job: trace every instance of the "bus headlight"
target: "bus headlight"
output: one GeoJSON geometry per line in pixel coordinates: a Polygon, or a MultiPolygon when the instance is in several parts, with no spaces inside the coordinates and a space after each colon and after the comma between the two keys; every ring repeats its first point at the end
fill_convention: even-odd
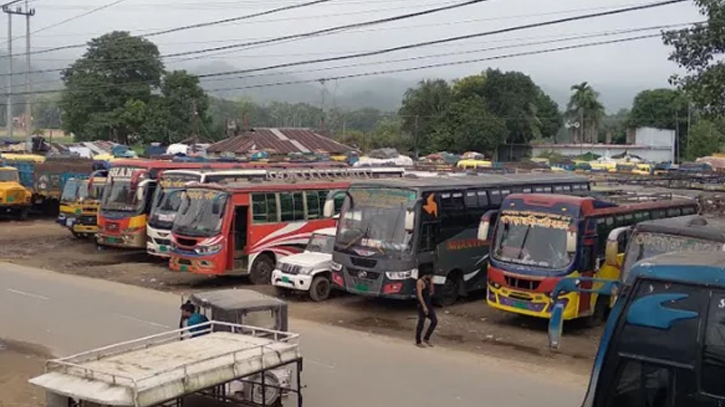
{"type": "Polygon", "coordinates": [[[398,280],[413,279],[417,279],[418,273],[418,268],[405,271],[400,271],[386,272],[386,277],[391,280],[398,280]]]}
{"type": "Polygon", "coordinates": [[[218,252],[222,249],[222,244],[215,244],[217,245],[207,246],[202,246],[195,248],[195,252],[200,255],[218,252]]]}
{"type": "Polygon", "coordinates": [[[334,262],[332,262],[331,265],[331,269],[334,271],[340,271],[342,268],[342,264],[334,262]]]}

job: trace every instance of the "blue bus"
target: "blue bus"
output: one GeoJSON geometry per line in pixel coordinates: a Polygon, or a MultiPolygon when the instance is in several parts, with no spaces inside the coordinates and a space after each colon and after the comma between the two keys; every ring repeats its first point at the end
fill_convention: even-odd
{"type": "MultiPolygon", "coordinates": [[[[602,295],[619,295],[608,320],[596,357],[587,394],[581,407],[708,407],[725,406],[725,252],[710,251],[669,253],[643,260],[632,268],[624,284],[609,280],[597,291],[602,295]]],[[[563,306],[556,306],[549,324],[550,347],[558,347],[563,323],[563,306]]],[[[587,292],[582,286],[584,278],[570,278],[561,281],[553,296],[572,291],[587,292]]]]}

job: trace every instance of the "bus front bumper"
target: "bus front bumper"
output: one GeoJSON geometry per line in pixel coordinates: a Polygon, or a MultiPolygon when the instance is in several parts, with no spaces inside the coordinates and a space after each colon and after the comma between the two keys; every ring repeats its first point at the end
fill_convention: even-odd
{"type": "Polygon", "coordinates": [[[143,232],[130,233],[126,233],[118,235],[107,235],[100,233],[96,235],[98,244],[104,246],[122,248],[131,248],[142,249],[146,247],[145,234],[143,232]]]}
{"type": "MultiPolygon", "coordinates": [[[[505,287],[501,287],[497,288],[489,284],[487,290],[487,304],[493,308],[508,312],[535,317],[547,319],[551,318],[551,312],[553,305],[551,298],[543,293],[533,293],[513,291],[505,287]]],[[[579,301],[579,295],[576,293],[569,293],[559,297],[557,303],[564,303],[564,309],[563,320],[571,320],[578,317],[579,301]]]]}
{"type": "Polygon", "coordinates": [[[411,278],[402,280],[391,280],[386,277],[384,272],[375,272],[379,275],[374,280],[369,278],[359,276],[355,277],[342,271],[332,272],[333,286],[337,288],[353,294],[365,296],[405,300],[415,298],[416,287],[416,280],[411,278]]]}

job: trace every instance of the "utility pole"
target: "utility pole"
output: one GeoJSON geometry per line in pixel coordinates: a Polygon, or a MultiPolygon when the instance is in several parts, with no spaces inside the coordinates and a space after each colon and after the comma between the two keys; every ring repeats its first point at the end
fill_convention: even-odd
{"type": "Polygon", "coordinates": [[[193,141],[192,152],[196,154],[197,143],[198,145],[199,131],[199,120],[196,100],[193,100],[192,104],[193,108],[192,116],[193,122],[193,130],[194,132],[193,137],[193,141]]]}
{"type": "Polygon", "coordinates": [[[26,69],[24,77],[25,83],[25,125],[26,137],[31,137],[33,130],[32,115],[30,97],[31,99],[31,85],[30,81],[31,61],[30,50],[31,52],[30,34],[31,36],[30,27],[30,17],[35,14],[35,10],[28,7],[28,0],[25,0],[26,18],[26,69]]]}
{"type": "Polygon", "coordinates": [[[28,0],[25,0],[25,11],[22,7],[18,6],[13,9],[10,6],[21,1],[18,0],[2,5],[2,11],[8,15],[8,53],[7,58],[8,62],[7,79],[7,96],[6,117],[7,135],[12,139],[14,130],[13,115],[13,103],[12,99],[13,87],[13,82],[12,78],[13,74],[12,29],[12,15],[21,15],[26,17],[26,67],[25,78],[26,100],[26,120],[26,137],[29,137],[29,119],[30,103],[28,99],[30,96],[29,92],[30,86],[29,82],[30,60],[30,17],[35,14],[35,10],[28,7],[28,0]]]}

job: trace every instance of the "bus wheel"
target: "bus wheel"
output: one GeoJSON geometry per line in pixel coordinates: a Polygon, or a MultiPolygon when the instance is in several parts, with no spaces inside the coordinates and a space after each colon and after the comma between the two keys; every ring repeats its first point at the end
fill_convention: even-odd
{"type": "Polygon", "coordinates": [[[272,259],[267,255],[262,254],[258,256],[254,262],[251,269],[250,275],[250,279],[253,284],[258,285],[263,285],[271,283],[271,276],[274,269],[274,263],[272,259]]]}
{"type": "Polygon", "coordinates": [[[18,216],[20,220],[27,220],[28,218],[29,213],[29,209],[25,208],[21,208],[19,212],[19,216],[18,216]]]}
{"type": "Polygon", "coordinates": [[[310,287],[309,294],[311,299],[316,302],[320,302],[325,300],[329,298],[331,290],[331,282],[327,277],[323,276],[318,276],[313,279],[310,287]]]}
{"type": "Polygon", "coordinates": [[[77,239],[83,239],[84,237],[85,236],[81,233],[75,232],[76,231],[71,231],[72,235],[77,239]]]}
{"type": "Polygon", "coordinates": [[[445,307],[453,305],[457,300],[459,295],[460,283],[459,278],[455,275],[449,275],[444,284],[439,295],[437,297],[436,301],[440,306],[445,307]]]}
{"type": "Polygon", "coordinates": [[[587,327],[592,328],[599,326],[606,321],[608,309],[610,302],[609,296],[599,295],[596,302],[594,312],[592,315],[586,318],[586,323],[587,327]]]}

